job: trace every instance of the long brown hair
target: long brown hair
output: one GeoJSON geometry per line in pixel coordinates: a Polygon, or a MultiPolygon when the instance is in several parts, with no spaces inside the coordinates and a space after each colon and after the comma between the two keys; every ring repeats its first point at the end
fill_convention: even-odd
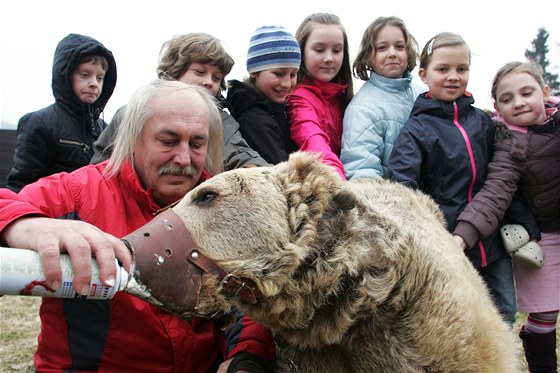
{"type": "Polygon", "coordinates": [[[316,24],[333,25],[339,26],[343,34],[344,46],[342,67],[334,79],[342,83],[347,85],[347,87],[344,98],[344,108],[349,103],[353,96],[353,82],[350,64],[349,51],[349,46],[347,34],[338,16],[328,13],[315,13],[305,18],[297,30],[295,36],[300,46],[301,54],[301,65],[298,74],[298,84],[302,82],[305,77],[310,77],[309,73],[306,69],[304,64],[305,54],[304,50],[307,42],[316,24]]]}
{"type": "Polygon", "coordinates": [[[379,17],[368,26],[363,35],[357,56],[353,64],[353,71],[355,76],[360,79],[366,81],[369,79],[368,72],[374,69],[370,66],[372,58],[375,54],[375,44],[378,34],[385,26],[389,25],[397,27],[402,31],[406,44],[406,50],[408,58],[408,62],[406,71],[410,72],[416,67],[418,56],[418,45],[416,40],[410,33],[406,27],[403,20],[394,16],[388,17],[379,17]]]}

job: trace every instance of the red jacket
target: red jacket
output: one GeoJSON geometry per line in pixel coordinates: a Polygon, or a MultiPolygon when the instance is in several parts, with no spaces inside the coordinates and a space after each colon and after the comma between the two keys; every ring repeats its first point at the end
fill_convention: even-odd
{"type": "MultiPolygon", "coordinates": [[[[228,338],[215,322],[201,319],[182,320],[158,308],[121,291],[110,301],[44,298],[40,309],[41,325],[38,348],[35,355],[35,365],[38,372],[62,372],[67,370],[109,372],[178,372],[199,373],[215,371],[220,362],[245,350],[268,360],[274,359],[274,346],[271,336],[260,325],[245,317],[240,317],[228,338]]],[[[75,211],[82,220],[92,224],[117,237],[124,236],[150,221],[160,207],[154,201],[150,191],[146,192],[141,186],[135,172],[129,164],[125,165],[119,174],[109,179],[102,175],[106,162],[100,164],[87,166],[69,174],[61,173],[49,176],[25,187],[18,195],[6,189],[0,189],[0,231],[17,218],[30,214],[51,217],[60,217],[75,211]]],[[[201,180],[205,180],[209,175],[204,171],[201,180]]]]}

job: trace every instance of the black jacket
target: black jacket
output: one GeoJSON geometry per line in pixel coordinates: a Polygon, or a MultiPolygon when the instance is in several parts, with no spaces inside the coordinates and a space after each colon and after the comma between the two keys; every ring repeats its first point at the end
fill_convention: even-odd
{"type": "Polygon", "coordinates": [[[237,80],[230,80],[227,97],[231,114],[239,124],[239,129],[243,137],[247,142],[249,146],[259,153],[266,161],[272,164],[276,164],[287,160],[290,153],[296,150],[297,148],[290,138],[290,126],[285,105],[275,103],[262,94],[251,87],[237,80]]]}
{"type": "MultiPolygon", "coordinates": [[[[488,165],[492,157],[495,126],[489,115],[473,106],[474,100],[471,95],[465,95],[452,102],[447,102],[431,99],[427,93],[423,93],[417,98],[409,118],[398,137],[391,154],[389,164],[391,179],[420,190],[431,196],[440,207],[445,217],[449,231],[453,232],[456,226],[458,217],[472,198],[481,188],[486,178],[488,165]]],[[[483,267],[507,255],[496,230],[488,238],[466,251],[467,256],[476,267],[483,267]]],[[[526,227],[531,232],[538,232],[533,216],[528,216],[526,221],[516,221],[526,227]]],[[[525,214],[518,214],[514,211],[511,216],[522,219],[525,214]]]]}
{"type": "Polygon", "coordinates": [[[7,177],[7,188],[17,192],[26,185],[48,175],[60,172],[69,172],[88,164],[93,154],[92,145],[106,125],[100,116],[116,85],[117,73],[115,60],[112,53],[99,42],[91,37],[75,34],[70,34],[60,41],[55,51],[52,72],[52,86],[55,103],[43,109],[24,115],[18,122],[16,145],[12,167],[7,177]],[[88,55],[100,55],[106,58],[108,65],[101,94],[94,104],[90,105],[80,101],[73,92],[72,83],[72,75],[82,57],[88,55]]]}

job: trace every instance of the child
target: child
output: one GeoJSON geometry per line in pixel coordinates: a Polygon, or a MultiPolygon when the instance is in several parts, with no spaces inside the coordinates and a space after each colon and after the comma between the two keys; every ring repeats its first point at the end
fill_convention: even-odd
{"type": "Polygon", "coordinates": [[[233,117],[239,122],[241,132],[247,141],[268,163],[275,164],[287,160],[290,153],[297,149],[291,139],[289,131],[290,125],[287,115],[285,103],[288,96],[295,86],[297,75],[301,60],[301,55],[299,46],[294,36],[281,26],[264,26],[256,29],[251,38],[247,58],[247,70],[250,75],[244,82],[233,80],[229,81],[229,87],[227,97],[233,117]]]}
{"type": "Polygon", "coordinates": [[[302,55],[302,62],[298,76],[298,84],[295,90],[288,100],[291,125],[291,137],[300,150],[320,153],[324,162],[334,167],[341,177],[346,180],[344,168],[339,158],[341,146],[342,130],[342,119],[344,111],[353,96],[353,85],[349,59],[348,44],[347,36],[338,16],[326,13],[316,13],[307,17],[299,27],[296,33],[296,38],[299,43],[302,55]]]}
{"type": "Polygon", "coordinates": [[[343,120],[342,147],[340,157],[348,179],[361,178],[388,177],[387,163],[396,138],[409,115],[415,100],[424,90],[421,86],[412,82],[411,71],[415,68],[418,55],[418,46],[414,37],[410,34],[402,20],[396,17],[379,17],[369,25],[363,36],[358,54],[353,65],[354,75],[366,82],[352,99],[345,112],[343,120]]]}
{"type": "Polygon", "coordinates": [[[488,230],[495,229],[517,190],[534,215],[542,235],[540,243],[545,259],[542,269],[531,269],[514,261],[517,295],[517,305],[520,311],[528,313],[527,322],[520,331],[530,372],[556,372],[557,365],[556,348],[556,327],[560,304],[560,97],[550,97],[550,90],[537,70],[530,63],[512,62],[503,66],[496,74],[491,90],[495,108],[499,114],[494,119],[497,125],[495,151],[484,186],[459,217],[455,233],[467,240],[483,238],[488,230]]]}
{"type": "Polygon", "coordinates": [[[110,50],[93,38],[77,34],[69,34],[58,43],[54,56],[53,65],[52,87],[55,103],[43,109],[25,115],[19,120],[12,168],[7,177],[7,187],[17,193],[26,185],[48,175],[60,172],[69,172],[88,164],[93,154],[92,145],[107,125],[100,116],[116,85],[117,75],[115,60],[110,50]]]}
{"type": "MultiPolygon", "coordinates": [[[[189,84],[194,84],[204,87],[216,98],[224,109],[221,113],[223,128],[224,149],[222,156],[224,171],[245,166],[264,166],[268,164],[259,154],[248,145],[239,132],[239,125],[226,109],[227,104],[220,92],[226,88],[225,78],[235,63],[219,39],[209,34],[196,32],[176,36],[165,42],[161,48],[159,65],[157,70],[158,77],[176,80],[189,84]]],[[[94,145],[96,153],[91,163],[96,163],[108,158],[112,151],[112,141],[121,120],[122,107],[115,114],[109,126],[94,145]]]]}
{"type": "MultiPolygon", "coordinates": [[[[471,60],[469,47],[459,35],[443,32],[430,39],[421,53],[419,75],[429,90],[417,98],[409,118],[400,132],[390,157],[389,164],[391,179],[427,193],[438,203],[444,215],[449,232],[453,232],[456,226],[457,217],[480,188],[485,180],[487,166],[492,154],[494,125],[491,119],[484,111],[473,106],[474,99],[467,91],[471,60]]],[[[466,250],[466,254],[485,280],[498,308],[509,323],[514,324],[516,314],[515,292],[511,259],[502,246],[495,230],[487,239],[477,242],[475,246],[466,250]]]]}

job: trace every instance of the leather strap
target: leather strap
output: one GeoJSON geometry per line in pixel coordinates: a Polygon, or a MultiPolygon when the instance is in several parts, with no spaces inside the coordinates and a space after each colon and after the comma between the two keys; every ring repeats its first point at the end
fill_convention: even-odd
{"type": "Polygon", "coordinates": [[[246,279],[242,279],[234,274],[228,273],[222,268],[209,258],[196,249],[195,249],[190,252],[188,257],[191,262],[207,273],[214,275],[217,275],[220,282],[220,287],[231,295],[238,295],[245,301],[251,304],[256,304],[257,302],[255,292],[259,292],[256,286],[252,281],[246,279]]]}

